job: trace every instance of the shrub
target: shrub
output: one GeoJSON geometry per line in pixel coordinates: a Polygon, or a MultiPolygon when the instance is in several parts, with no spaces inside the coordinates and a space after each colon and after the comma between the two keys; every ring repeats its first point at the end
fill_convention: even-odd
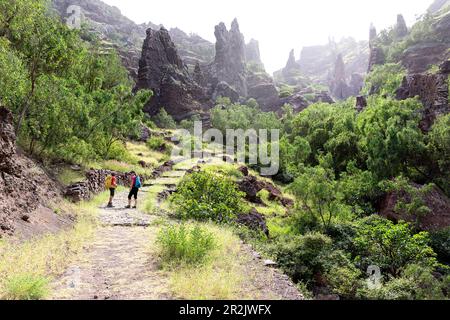
{"type": "Polygon", "coordinates": [[[449,265],[450,265],[450,227],[446,227],[448,228],[442,230],[431,233],[430,238],[431,236],[431,246],[436,253],[439,260],[440,261],[449,265]]]}
{"type": "Polygon", "coordinates": [[[46,278],[40,276],[36,276],[29,274],[20,275],[14,276],[7,280],[5,287],[5,294],[4,299],[13,300],[38,300],[44,298],[48,292],[48,286],[49,280],[46,278]]]}
{"type": "Polygon", "coordinates": [[[152,120],[159,128],[168,129],[176,129],[176,123],[172,117],[168,114],[164,108],[162,108],[157,115],[152,118],[152,120]]]}
{"type": "Polygon", "coordinates": [[[291,190],[299,202],[299,206],[306,212],[312,216],[316,217],[321,223],[323,228],[327,229],[335,219],[349,212],[348,208],[339,201],[342,196],[338,190],[338,185],[334,178],[334,173],[320,166],[309,168],[305,168],[304,173],[298,176],[290,187],[291,190]]]}
{"type": "Polygon", "coordinates": [[[156,136],[152,136],[147,142],[147,145],[151,150],[158,151],[165,149],[166,145],[166,143],[163,137],[156,136]]]}
{"type": "Polygon", "coordinates": [[[217,222],[228,222],[232,220],[236,214],[243,211],[243,201],[242,199],[243,193],[238,191],[236,185],[231,179],[224,177],[220,177],[208,172],[198,172],[186,176],[180,183],[177,191],[170,199],[175,206],[179,218],[184,219],[194,219],[202,221],[211,220],[217,222]]]}
{"type": "Polygon", "coordinates": [[[383,95],[394,96],[396,91],[400,86],[402,82],[405,72],[404,68],[399,64],[392,64],[388,64],[375,66],[373,70],[369,74],[366,78],[365,83],[363,90],[363,94],[367,95],[370,94],[378,94],[383,95]]]}
{"type": "Polygon", "coordinates": [[[183,224],[178,226],[171,226],[161,230],[157,240],[161,250],[161,256],[163,263],[170,265],[175,263],[198,264],[202,263],[206,258],[210,251],[216,247],[216,243],[213,234],[198,225],[192,226],[194,227],[183,224]]]}
{"type": "Polygon", "coordinates": [[[376,265],[387,272],[394,277],[398,277],[407,265],[414,263],[429,267],[434,267],[436,263],[435,253],[429,245],[429,236],[427,232],[421,232],[416,234],[412,234],[411,227],[408,223],[402,221],[396,224],[379,216],[374,215],[370,217],[360,220],[358,224],[358,234],[354,240],[360,255],[358,259],[363,266],[376,265]]]}
{"type": "Polygon", "coordinates": [[[362,284],[361,271],[351,264],[347,266],[338,266],[330,268],[326,275],[327,282],[331,287],[333,292],[346,299],[350,299],[354,298],[356,294],[358,289],[362,284]]]}
{"type": "Polygon", "coordinates": [[[421,103],[415,99],[409,99],[401,101],[376,97],[368,100],[368,106],[363,112],[358,115],[357,122],[359,133],[359,145],[362,152],[364,152],[368,169],[372,172],[379,181],[385,178],[389,179],[403,173],[407,173],[407,167],[419,164],[426,150],[424,142],[424,136],[420,130],[418,125],[420,120],[420,111],[422,107],[421,103]]]}
{"type": "Polygon", "coordinates": [[[367,290],[367,288],[359,291],[359,296],[365,298],[383,300],[438,300],[445,299],[445,296],[443,292],[446,282],[444,281],[440,281],[433,276],[431,269],[420,265],[410,264],[404,271],[400,277],[396,278],[392,278],[378,289],[367,290]]]}
{"type": "Polygon", "coordinates": [[[316,274],[325,270],[324,261],[329,253],[331,248],[332,241],[328,236],[318,233],[313,232],[302,236],[297,236],[288,238],[284,238],[274,245],[271,249],[277,259],[277,261],[281,268],[296,282],[301,281],[309,284],[314,281],[313,278],[316,274]]]}

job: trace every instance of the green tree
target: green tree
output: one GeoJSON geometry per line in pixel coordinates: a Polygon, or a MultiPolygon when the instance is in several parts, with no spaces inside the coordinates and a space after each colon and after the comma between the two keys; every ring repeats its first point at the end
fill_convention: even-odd
{"type": "Polygon", "coordinates": [[[418,126],[419,121],[421,116],[419,111],[422,107],[420,103],[416,99],[411,99],[400,101],[375,97],[369,100],[369,106],[357,117],[357,123],[359,134],[359,145],[366,159],[366,163],[368,168],[379,180],[393,178],[401,173],[408,174],[408,167],[416,167],[423,157],[425,149],[424,137],[418,126]]]}
{"type": "Polygon", "coordinates": [[[395,277],[400,276],[402,271],[410,264],[418,264],[428,267],[434,267],[436,264],[436,255],[433,250],[429,245],[429,237],[427,232],[413,233],[409,224],[401,221],[397,224],[376,215],[362,219],[358,224],[358,234],[354,240],[359,252],[359,257],[357,258],[363,266],[376,265],[386,272],[395,277]]]}
{"type": "Polygon", "coordinates": [[[295,195],[300,209],[305,211],[313,217],[317,217],[321,221],[323,229],[328,229],[330,226],[334,218],[336,218],[340,215],[344,216],[349,210],[341,203],[342,195],[339,191],[339,187],[338,183],[334,178],[334,174],[331,170],[320,166],[304,168],[304,172],[297,177],[293,183],[289,186],[289,190],[295,195]]]}

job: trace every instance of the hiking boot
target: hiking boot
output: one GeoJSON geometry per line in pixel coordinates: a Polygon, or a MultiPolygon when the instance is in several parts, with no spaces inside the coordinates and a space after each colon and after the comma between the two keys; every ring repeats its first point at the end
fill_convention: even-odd
{"type": "Polygon", "coordinates": [[[131,207],[134,209],[135,209],[138,207],[136,206],[131,207]]]}
{"type": "Polygon", "coordinates": [[[127,209],[132,208],[130,207],[132,206],[128,205],[124,207],[127,209]]]}
{"type": "Polygon", "coordinates": [[[107,208],[114,208],[114,205],[112,203],[108,203],[107,208]]]}

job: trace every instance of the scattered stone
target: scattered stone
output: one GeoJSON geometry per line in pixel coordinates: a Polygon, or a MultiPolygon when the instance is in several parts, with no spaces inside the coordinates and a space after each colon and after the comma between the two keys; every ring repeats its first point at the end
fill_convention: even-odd
{"type": "Polygon", "coordinates": [[[277,265],[277,263],[272,260],[268,259],[267,259],[265,260],[264,261],[264,265],[268,267],[276,267],[277,265]]]}
{"type": "Polygon", "coordinates": [[[239,170],[243,175],[244,176],[248,176],[249,174],[249,172],[248,167],[244,166],[242,166],[238,168],[238,172],[239,170]]]}
{"type": "Polygon", "coordinates": [[[249,229],[257,231],[262,231],[268,238],[269,236],[269,231],[267,226],[266,223],[265,217],[261,214],[254,208],[252,208],[250,212],[251,213],[243,214],[239,214],[237,217],[236,222],[243,225],[247,226],[249,229]]]}

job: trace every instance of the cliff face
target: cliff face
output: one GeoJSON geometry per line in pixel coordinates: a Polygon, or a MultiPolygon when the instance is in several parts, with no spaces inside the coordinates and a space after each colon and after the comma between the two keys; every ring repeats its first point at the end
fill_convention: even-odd
{"type": "Polygon", "coordinates": [[[291,85],[303,89],[316,86],[328,87],[331,94],[337,99],[345,99],[351,95],[357,95],[362,87],[363,77],[367,70],[367,66],[369,58],[369,49],[368,42],[362,41],[358,42],[351,38],[346,38],[338,42],[330,41],[327,45],[304,47],[301,53],[300,59],[296,60],[292,50],[287,63],[284,69],[273,73],[277,83],[291,85]]]}
{"type": "Polygon", "coordinates": [[[438,116],[449,113],[450,109],[448,91],[449,86],[448,81],[450,73],[450,61],[446,61],[441,65],[440,70],[437,74],[417,74],[409,75],[404,78],[401,86],[397,91],[397,99],[403,100],[409,98],[419,96],[420,99],[424,107],[422,120],[420,126],[423,131],[428,131],[438,116]]]}
{"type": "MultiPolygon", "coordinates": [[[[64,22],[71,14],[66,11],[72,5],[80,6],[82,13],[82,21],[87,24],[89,30],[97,35],[100,39],[103,46],[107,48],[113,48],[117,50],[125,66],[134,80],[138,79],[137,78],[139,63],[143,42],[146,37],[146,32],[147,28],[158,29],[162,26],[150,22],[139,25],[122,15],[119,9],[108,5],[99,0],[52,0],[53,7],[64,22]]],[[[197,62],[204,63],[210,62],[214,56],[214,45],[207,41],[196,35],[188,35],[179,29],[175,28],[168,31],[179,51],[179,55],[189,68],[193,70],[197,62]]]]}
{"type": "Polygon", "coordinates": [[[176,47],[166,29],[162,28],[158,31],[148,29],[146,38],[143,45],[142,54],[139,65],[138,79],[135,90],[144,89],[151,89],[155,94],[143,110],[151,115],[157,114],[162,107],[177,120],[181,120],[188,117],[194,112],[202,109],[202,104],[207,100],[202,89],[193,79],[190,75],[186,66],[179,55],[176,47]]]}

